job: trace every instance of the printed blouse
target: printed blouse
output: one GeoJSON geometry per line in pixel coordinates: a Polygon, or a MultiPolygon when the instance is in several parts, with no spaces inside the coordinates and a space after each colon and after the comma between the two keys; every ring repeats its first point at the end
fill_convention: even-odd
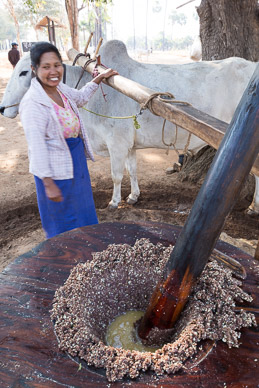
{"type": "Polygon", "coordinates": [[[62,127],[63,131],[64,138],[74,138],[78,137],[80,130],[80,124],[79,120],[77,116],[71,107],[68,100],[64,95],[64,94],[59,91],[58,91],[62,99],[64,104],[64,108],[60,106],[55,102],[51,100],[54,106],[55,111],[57,115],[59,121],[62,127]]]}

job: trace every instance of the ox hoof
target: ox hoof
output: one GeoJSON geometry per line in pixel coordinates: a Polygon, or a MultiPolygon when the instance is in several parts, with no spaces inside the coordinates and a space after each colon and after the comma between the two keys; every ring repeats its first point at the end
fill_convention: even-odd
{"type": "Polygon", "coordinates": [[[113,203],[109,203],[107,208],[109,209],[107,210],[114,210],[118,208],[118,205],[117,205],[113,203]]]}
{"type": "Polygon", "coordinates": [[[128,196],[126,201],[128,203],[126,204],[133,205],[137,203],[137,199],[135,199],[135,200],[129,197],[128,196]]]}
{"type": "Polygon", "coordinates": [[[249,216],[254,217],[255,217],[259,216],[259,213],[253,209],[249,207],[246,212],[249,216]]]}
{"type": "Polygon", "coordinates": [[[182,165],[179,163],[174,163],[173,167],[170,167],[166,169],[166,174],[170,175],[171,174],[175,173],[176,172],[180,172],[182,165]]]}

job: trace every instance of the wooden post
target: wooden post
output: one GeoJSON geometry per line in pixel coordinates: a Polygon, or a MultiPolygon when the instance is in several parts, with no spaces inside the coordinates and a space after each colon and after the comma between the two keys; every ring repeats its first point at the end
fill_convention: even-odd
{"type": "Polygon", "coordinates": [[[84,50],[84,54],[87,54],[87,51],[90,43],[93,36],[93,32],[90,33],[90,34],[84,50]]]}
{"type": "MultiPolygon", "coordinates": [[[[153,111],[158,115],[191,132],[195,135],[199,137],[214,148],[217,149],[219,146],[228,127],[228,124],[209,115],[191,106],[170,104],[159,100],[158,98],[154,98],[152,104],[153,111]]],[[[119,75],[117,75],[110,78],[105,83],[114,89],[133,99],[140,104],[144,104],[154,91],[140,84],[119,75]]],[[[259,176],[259,155],[254,164],[251,172],[259,176]]],[[[78,53],[78,51],[72,48],[68,52],[68,57],[72,62],[78,53]]],[[[92,74],[96,63],[90,63],[85,70],[92,74]]],[[[80,66],[84,67],[86,60],[84,57],[80,57],[77,62],[80,66]]],[[[98,67],[99,74],[106,70],[103,66],[99,66],[98,67]]]]}
{"type": "Polygon", "coordinates": [[[56,46],[56,42],[55,29],[55,25],[53,19],[52,22],[51,28],[52,32],[52,41],[53,39],[52,43],[56,46]]]}
{"type": "Polygon", "coordinates": [[[219,148],[185,225],[177,241],[173,251],[164,271],[163,278],[156,288],[146,312],[139,326],[138,331],[140,338],[146,339],[153,328],[168,329],[173,327],[187,301],[193,285],[205,266],[219,236],[227,216],[231,210],[258,153],[259,147],[259,64],[256,69],[246,90],[236,110],[227,132],[219,148]]]}
{"type": "Polygon", "coordinates": [[[48,16],[46,16],[48,24],[48,28],[47,26],[48,30],[48,32],[49,42],[52,43],[51,31],[50,24],[50,20],[48,16]]]}
{"type": "Polygon", "coordinates": [[[103,41],[103,38],[100,38],[94,54],[92,59],[95,59],[99,52],[101,45],[103,41]]]}

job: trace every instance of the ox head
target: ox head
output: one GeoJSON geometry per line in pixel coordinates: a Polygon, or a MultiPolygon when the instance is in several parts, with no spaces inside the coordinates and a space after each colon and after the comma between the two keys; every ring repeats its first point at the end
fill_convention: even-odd
{"type": "Polygon", "coordinates": [[[22,98],[28,89],[30,85],[31,81],[31,65],[30,56],[27,54],[18,62],[7,85],[2,101],[0,105],[0,112],[5,116],[11,118],[15,118],[18,113],[19,104],[22,98]]]}

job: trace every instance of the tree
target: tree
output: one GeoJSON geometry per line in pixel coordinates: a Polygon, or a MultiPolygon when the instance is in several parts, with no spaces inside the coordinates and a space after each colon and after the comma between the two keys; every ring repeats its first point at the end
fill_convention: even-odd
{"type": "Polygon", "coordinates": [[[100,10],[102,6],[108,3],[112,3],[112,0],[82,0],[81,8],[78,8],[78,0],[65,0],[65,5],[69,23],[71,37],[73,49],[74,48],[79,51],[79,12],[86,7],[86,5],[92,4],[95,10],[96,16],[95,35],[95,42],[97,38],[96,35],[100,36],[102,32],[101,12],[100,10]]]}
{"type": "Polygon", "coordinates": [[[148,39],[147,35],[149,34],[147,34],[148,28],[148,10],[149,0],[146,0],[146,27],[145,42],[145,48],[147,51],[148,47],[148,39]]]}
{"type": "Polygon", "coordinates": [[[1,41],[5,42],[8,36],[10,40],[16,40],[16,31],[10,15],[9,13],[4,10],[1,10],[0,19],[0,41],[1,41]]]}
{"type": "Polygon", "coordinates": [[[91,2],[94,10],[95,18],[94,42],[96,48],[100,38],[104,38],[106,35],[106,23],[110,21],[107,8],[108,3],[112,3],[112,1],[110,0],[105,0],[107,1],[101,0],[96,0],[91,2]]]}
{"type": "Polygon", "coordinates": [[[68,18],[72,43],[73,48],[79,51],[79,27],[78,23],[79,15],[79,11],[84,8],[83,4],[79,9],[77,0],[65,0],[65,5],[68,18]]]}
{"type": "Polygon", "coordinates": [[[20,22],[28,26],[28,25],[34,29],[37,41],[39,40],[38,33],[36,26],[40,19],[41,19],[47,15],[55,16],[59,16],[61,11],[60,6],[60,2],[57,0],[25,0],[17,9],[17,13],[20,22]]]}
{"type": "Polygon", "coordinates": [[[135,7],[134,0],[132,0],[132,7],[133,23],[133,48],[134,52],[136,48],[136,43],[135,28],[135,7]]]}
{"type": "Polygon", "coordinates": [[[86,31],[90,32],[91,30],[90,26],[89,21],[87,22],[83,20],[84,21],[80,21],[79,25],[80,31],[83,31],[83,37],[84,43],[86,42],[86,38],[85,31],[86,31]]]}
{"type": "MultiPolygon", "coordinates": [[[[202,46],[202,60],[222,59],[234,56],[241,57],[253,61],[259,61],[259,11],[258,0],[227,0],[229,1],[221,0],[216,1],[212,0],[202,0],[200,5],[197,10],[200,20],[200,35],[202,46]]],[[[200,152],[204,152],[202,163],[204,170],[199,167],[199,158],[190,158],[189,165],[185,163],[183,170],[183,174],[189,169],[188,174],[191,171],[199,171],[197,179],[202,178],[202,173],[207,171],[211,163],[210,155],[212,151],[211,146],[200,152]]],[[[244,201],[252,200],[254,183],[254,177],[249,176],[240,195],[239,204],[241,203],[240,198],[244,201]]]]}
{"type": "Polygon", "coordinates": [[[13,0],[6,0],[6,2],[5,4],[10,14],[14,21],[16,31],[16,35],[19,49],[20,53],[20,56],[22,56],[21,44],[20,35],[20,28],[18,20],[16,11],[15,9],[15,5],[13,0]]]}
{"type": "Polygon", "coordinates": [[[172,32],[172,40],[173,38],[173,28],[175,25],[176,24],[185,25],[187,20],[186,16],[182,13],[179,13],[173,10],[169,16],[170,22],[171,20],[172,32]]]}
{"type": "Polygon", "coordinates": [[[202,46],[202,60],[222,59],[233,56],[241,57],[253,61],[259,61],[259,9],[258,0],[220,0],[216,1],[212,0],[202,0],[200,5],[197,10],[200,20],[200,35],[202,46]]]}
{"type": "Polygon", "coordinates": [[[156,0],[152,8],[153,12],[157,12],[158,13],[160,12],[162,8],[160,4],[159,0],[156,0]]]}
{"type": "Polygon", "coordinates": [[[165,46],[165,28],[166,24],[167,8],[167,0],[165,0],[165,5],[164,14],[163,29],[163,42],[162,49],[164,52],[165,46]]]}
{"type": "Polygon", "coordinates": [[[156,50],[169,50],[173,48],[173,44],[172,40],[167,39],[164,35],[164,32],[160,32],[154,40],[153,43],[153,48],[156,50]]]}

